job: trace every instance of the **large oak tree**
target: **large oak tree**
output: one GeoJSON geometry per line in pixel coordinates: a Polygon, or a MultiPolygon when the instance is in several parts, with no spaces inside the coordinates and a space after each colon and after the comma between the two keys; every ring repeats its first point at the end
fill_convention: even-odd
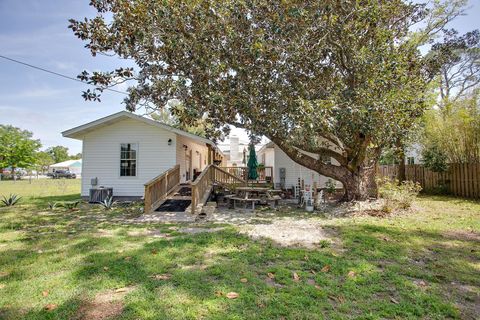
{"type": "MultiPolygon", "coordinates": [[[[381,150],[395,142],[409,131],[414,119],[423,113],[426,86],[432,75],[418,49],[420,42],[410,35],[410,27],[425,17],[425,7],[400,0],[334,0],[312,1],[276,0],[136,0],[92,0],[91,4],[99,11],[96,18],[70,21],[75,35],[87,42],[86,46],[92,54],[103,53],[133,60],[138,68],[122,68],[109,72],[83,72],[78,78],[98,86],[98,90],[84,92],[85,99],[96,100],[104,88],[123,81],[134,80],[125,102],[127,109],[133,111],[144,105],[162,107],[172,98],[183,102],[171,111],[184,123],[192,125],[200,118],[213,124],[210,129],[233,125],[267,137],[275,143],[296,162],[321,174],[343,182],[346,191],[345,200],[365,199],[381,150]],[[332,164],[322,161],[326,156],[337,160],[332,164]],[[299,150],[318,155],[313,157],[299,150]]],[[[206,133],[214,136],[219,130],[206,133]]]]}

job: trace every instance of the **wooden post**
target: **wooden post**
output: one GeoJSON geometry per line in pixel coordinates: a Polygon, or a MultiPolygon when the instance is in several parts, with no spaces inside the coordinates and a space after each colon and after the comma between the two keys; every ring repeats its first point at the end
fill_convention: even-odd
{"type": "Polygon", "coordinates": [[[144,203],[144,213],[150,213],[151,207],[151,199],[150,188],[148,187],[145,188],[144,203]]]}
{"type": "Polygon", "coordinates": [[[191,185],[191,212],[193,216],[195,214],[196,206],[196,185],[191,185]]]}

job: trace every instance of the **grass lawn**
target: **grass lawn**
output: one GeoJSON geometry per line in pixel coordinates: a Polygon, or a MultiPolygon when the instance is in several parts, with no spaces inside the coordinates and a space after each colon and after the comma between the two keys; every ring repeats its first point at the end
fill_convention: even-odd
{"type": "MultiPolygon", "coordinates": [[[[324,244],[315,249],[281,247],[269,239],[252,240],[238,232],[238,226],[216,225],[212,232],[184,233],[181,224],[134,224],[128,220],[139,213],[126,207],[108,211],[83,204],[77,211],[60,208],[50,211],[47,204],[55,199],[68,200],[79,198],[79,180],[39,180],[41,181],[0,182],[0,194],[17,193],[24,197],[19,205],[10,208],[0,207],[0,319],[162,319],[443,319],[447,318],[480,319],[480,203],[445,197],[422,197],[417,200],[415,212],[387,219],[368,217],[325,219],[293,210],[277,217],[296,216],[317,221],[335,234],[337,246],[324,244]],[[235,300],[226,297],[231,291],[239,294],[235,300]]],[[[189,224],[188,227],[211,228],[214,224],[189,224]]]]}

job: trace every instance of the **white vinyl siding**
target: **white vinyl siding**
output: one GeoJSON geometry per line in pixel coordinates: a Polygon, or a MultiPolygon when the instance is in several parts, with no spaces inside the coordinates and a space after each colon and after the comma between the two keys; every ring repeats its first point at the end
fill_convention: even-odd
{"type": "Polygon", "coordinates": [[[125,119],[110,125],[106,125],[86,134],[83,138],[83,151],[82,196],[88,196],[90,187],[90,181],[93,177],[98,179],[98,186],[112,187],[114,196],[125,196],[140,197],[144,195],[144,184],[161,173],[173,167],[176,163],[176,144],[177,134],[161,128],[132,119],[125,119]],[[138,151],[136,176],[120,177],[120,147],[121,143],[137,143],[138,151]],[[168,145],[168,139],[172,139],[172,144],[168,145]]]}
{"type": "Polygon", "coordinates": [[[186,171],[188,167],[187,159],[187,155],[191,153],[192,157],[191,161],[192,169],[192,174],[190,178],[194,177],[193,176],[193,170],[202,171],[208,164],[208,147],[204,144],[196,141],[187,137],[177,136],[176,147],[176,163],[180,165],[181,182],[186,182],[186,171]],[[186,150],[184,146],[188,147],[186,150]]]}
{"type": "MultiPolygon", "coordinates": [[[[277,146],[273,144],[273,147],[263,148],[259,153],[259,157],[265,158],[265,166],[273,166],[275,187],[280,186],[280,168],[285,168],[286,172],[285,185],[287,189],[289,189],[298,184],[298,178],[303,179],[305,184],[312,186],[316,182],[318,188],[324,187],[329,178],[319,174],[316,172],[298,164],[290,158],[277,146]]],[[[341,183],[337,182],[337,187],[341,189],[341,183]]],[[[333,164],[338,164],[335,160],[331,159],[333,164]]],[[[315,157],[312,153],[311,155],[315,157]]]]}

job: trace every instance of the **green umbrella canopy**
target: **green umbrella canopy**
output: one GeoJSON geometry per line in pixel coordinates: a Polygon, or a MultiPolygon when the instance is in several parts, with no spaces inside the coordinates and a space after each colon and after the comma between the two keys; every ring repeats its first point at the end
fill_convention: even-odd
{"type": "Polygon", "coordinates": [[[247,165],[248,169],[248,179],[251,180],[255,180],[258,178],[257,169],[258,164],[256,154],[255,148],[253,144],[250,145],[249,157],[247,165]]]}

